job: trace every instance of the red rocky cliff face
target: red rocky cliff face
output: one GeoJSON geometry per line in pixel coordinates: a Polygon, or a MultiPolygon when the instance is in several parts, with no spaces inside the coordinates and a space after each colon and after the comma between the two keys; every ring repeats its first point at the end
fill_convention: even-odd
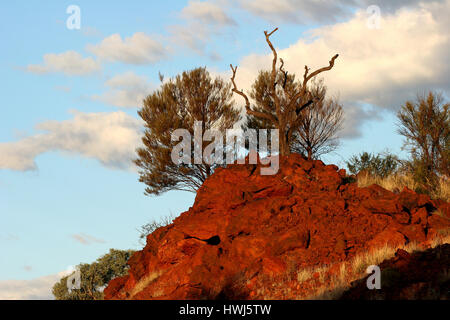
{"type": "Polygon", "coordinates": [[[187,299],[252,298],[245,293],[256,290],[254,277],[264,275],[274,276],[284,274],[288,268],[298,269],[348,260],[358,254],[387,244],[398,247],[412,241],[425,242],[435,237],[439,230],[450,228],[450,205],[442,201],[436,201],[407,189],[397,195],[376,185],[366,188],[358,188],[356,183],[347,183],[345,170],[339,170],[335,165],[325,165],[320,161],[306,161],[299,155],[294,154],[280,160],[280,171],[274,176],[261,176],[257,165],[230,165],[225,169],[218,169],[198,191],[193,207],[179,216],[171,225],[159,229],[147,237],[147,244],[142,251],[136,252],[128,262],[130,266],[129,275],[112,280],[105,290],[105,299],[187,299]],[[235,282],[240,282],[246,288],[238,294],[230,292],[235,282]],[[432,214],[438,208],[444,216],[432,214]]]}

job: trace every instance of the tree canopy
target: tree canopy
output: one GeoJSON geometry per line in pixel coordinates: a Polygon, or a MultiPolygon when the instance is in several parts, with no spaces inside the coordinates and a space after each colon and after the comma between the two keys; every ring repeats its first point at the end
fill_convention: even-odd
{"type": "Polygon", "coordinates": [[[442,94],[429,91],[427,95],[418,95],[415,101],[407,101],[401,108],[397,115],[399,120],[398,127],[398,132],[405,137],[404,147],[410,152],[411,156],[410,166],[418,182],[422,183],[425,189],[433,188],[439,175],[443,175],[449,177],[450,171],[450,103],[445,103],[442,94]]]}
{"type": "Polygon", "coordinates": [[[67,284],[67,280],[71,275],[65,276],[53,286],[52,292],[56,300],[99,300],[103,299],[103,290],[111,279],[126,275],[128,271],[127,261],[135,251],[131,250],[122,250],[110,249],[109,253],[104,255],[91,264],[82,263],[77,266],[81,279],[81,285],[80,289],[73,289],[69,291],[67,284]]]}
{"type": "MultiPolygon", "coordinates": [[[[296,128],[291,130],[287,138],[287,142],[290,152],[299,153],[305,155],[309,159],[316,159],[322,155],[333,151],[337,148],[338,144],[337,132],[341,129],[343,118],[343,109],[336,99],[327,97],[327,89],[322,80],[313,80],[307,88],[315,98],[309,107],[303,110],[297,117],[296,128]]],[[[253,110],[261,112],[265,110],[271,109],[274,116],[273,100],[271,97],[271,73],[268,71],[260,71],[259,75],[252,86],[249,96],[254,102],[253,110]]],[[[274,129],[274,124],[267,119],[258,117],[251,115],[247,115],[246,127],[251,128],[259,129],[266,128],[274,129]]],[[[295,75],[289,75],[285,78],[283,72],[278,72],[277,82],[285,81],[284,87],[288,95],[293,95],[298,84],[295,79],[295,75]]],[[[288,97],[283,93],[280,97],[280,102],[282,106],[288,104],[288,97]]]]}
{"type": "MultiPolygon", "coordinates": [[[[337,54],[332,57],[328,66],[323,67],[311,72],[310,68],[305,65],[305,69],[302,81],[294,82],[294,77],[284,70],[284,62],[281,58],[279,68],[277,67],[278,59],[278,54],[271,41],[270,38],[278,29],[278,27],[271,32],[264,31],[267,43],[269,46],[273,55],[272,67],[270,73],[270,77],[266,76],[269,80],[265,90],[261,92],[260,103],[256,106],[252,106],[249,98],[243,91],[238,89],[235,79],[237,71],[237,67],[230,66],[232,70],[232,76],[231,81],[233,85],[233,92],[243,97],[245,101],[245,107],[247,114],[272,125],[270,126],[279,130],[280,144],[280,155],[289,155],[291,151],[290,141],[297,131],[304,116],[302,112],[316,101],[320,101],[320,96],[314,96],[314,92],[309,89],[308,83],[317,76],[322,73],[332,69],[338,56],[337,54]]],[[[257,79],[254,84],[264,84],[266,80],[257,79]]]]}
{"type": "MultiPolygon", "coordinates": [[[[173,163],[171,156],[172,151],[178,142],[170,139],[175,129],[187,129],[193,138],[195,121],[202,121],[202,132],[212,128],[224,133],[226,129],[231,129],[240,119],[240,112],[233,106],[231,86],[219,78],[212,79],[206,68],[197,68],[183,73],[175,78],[163,83],[160,89],[147,97],[144,101],[144,105],[138,113],[145,123],[145,131],[142,140],[144,146],[137,150],[138,157],[134,162],[140,169],[140,181],[147,185],[145,191],[146,195],[158,195],[170,190],[179,190],[195,192],[214,171],[216,167],[225,165],[218,163],[209,164],[204,161],[200,164],[173,163]]],[[[202,141],[200,148],[204,150],[209,143],[202,141]]],[[[192,141],[192,151],[191,160],[194,156],[194,141],[192,141]]]]}
{"type": "Polygon", "coordinates": [[[400,160],[394,155],[389,153],[381,154],[375,154],[366,152],[360,153],[362,154],[352,156],[349,161],[346,162],[348,168],[351,174],[357,174],[360,172],[365,171],[369,174],[384,178],[396,171],[400,164],[400,160]]]}

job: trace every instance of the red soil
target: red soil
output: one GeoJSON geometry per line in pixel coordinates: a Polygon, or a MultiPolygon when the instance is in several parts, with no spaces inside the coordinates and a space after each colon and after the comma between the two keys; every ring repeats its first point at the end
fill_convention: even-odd
{"type": "Polygon", "coordinates": [[[230,165],[225,169],[219,169],[199,188],[193,207],[183,213],[170,225],[157,230],[147,237],[147,244],[142,251],[136,252],[129,261],[129,276],[113,279],[105,290],[105,299],[190,299],[253,298],[258,285],[255,277],[284,275],[289,268],[296,270],[311,266],[329,265],[336,262],[347,261],[356,255],[387,244],[398,247],[413,241],[425,243],[436,236],[440,229],[450,229],[450,204],[405,189],[397,195],[376,185],[359,189],[355,183],[349,183],[345,170],[340,170],[334,165],[325,165],[320,161],[308,161],[296,154],[281,159],[279,173],[271,176],[260,176],[260,165],[230,165]],[[232,290],[237,282],[241,282],[241,289],[237,292],[232,290]],[[438,208],[443,216],[432,214],[438,208]]]}

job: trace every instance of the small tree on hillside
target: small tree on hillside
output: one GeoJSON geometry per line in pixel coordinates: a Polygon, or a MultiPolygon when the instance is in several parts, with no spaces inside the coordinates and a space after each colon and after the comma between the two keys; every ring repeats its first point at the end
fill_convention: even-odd
{"type": "MultiPolygon", "coordinates": [[[[343,114],[343,109],[336,99],[326,97],[327,89],[324,85],[322,80],[317,81],[313,80],[309,86],[309,90],[315,99],[311,105],[298,115],[297,126],[296,130],[292,130],[292,134],[288,136],[288,144],[290,151],[305,155],[309,159],[317,159],[322,155],[335,150],[338,145],[337,132],[342,128],[343,114]]],[[[253,109],[262,112],[269,106],[273,104],[270,93],[271,82],[270,81],[270,72],[265,71],[261,71],[252,87],[250,93],[250,97],[255,103],[253,109]]],[[[248,115],[246,125],[248,128],[261,129],[274,128],[274,124],[266,119],[248,115]]],[[[294,75],[288,75],[285,79],[283,73],[279,71],[277,81],[287,81],[284,85],[285,91],[292,95],[294,94],[297,86],[294,75]]],[[[286,94],[280,97],[280,103],[285,106],[288,103],[286,94]]]]}
{"type": "Polygon", "coordinates": [[[365,171],[371,175],[372,175],[384,178],[397,170],[401,164],[401,161],[394,155],[389,153],[381,154],[374,154],[366,152],[360,153],[362,154],[352,156],[346,163],[350,173],[353,174],[357,174],[363,171],[365,171]]]}
{"type": "Polygon", "coordinates": [[[91,264],[79,264],[77,267],[80,272],[81,280],[81,289],[73,289],[69,292],[67,285],[67,280],[70,275],[64,277],[53,286],[52,292],[56,300],[99,300],[103,299],[103,288],[114,278],[126,275],[128,271],[127,261],[135,251],[129,250],[119,250],[111,249],[109,253],[101,257],[91,264]]]}
{"type": "Polygon", "coordinates": [[[299,128],[303,117],[302,112],[320,98],[315,96],[308,86],[309,81],[321,73],[332,69],[338,56],[337,54],[330,60],[329,65],[312,72],[306,65],[302,80],[297,83],[293,83],[293,79],[284,68],[284,62],[280,58],[280,66],[278,70],[277,66],[278,58],[277,52],[270,41],[270,36],[279,29],[277,28],[270,32],[264,31],[267,43],[272,51],[273,55],[272,68],[270,72],[270,80],[267,93],[264,97],[264,103],[256,107],[252,107],[248,96],[242,91],[238,89],[235,80],[237,68],[230,65],[232,72],[232,76],[231,81],[233,85],[233,92],[243,97],[245,101],[245,107],[247,114],[271,124],[271,127],[278,129],[280,138],[280,155],[289,155],[291,151],[289,143],[299,128]],[[282,75],[280,79],[280,72],[282,75]]]}
{"type": "MultiPolygon", "coordinates": [[[[211,175],[216,167],[223,164],[196,164],[174,163],[171,157],[172,150],[178,142],[170,139],[175,129],[187,129],[194,138],[194,121],[202,121],[202,132],[208,129],[215,129],[224,133],[226,129],[230,129],[240,118],[239,111],[233,107],[231,87],[219,78],[212,80],[206,68],[198,68],[179,75],[174,79],[164,83],[161,88],[144,100],[144,107],[137,113],[145,122],[145,131],[142,139],[144,147],[137,149],[138,158],[134,162],[140,169],[140,182],[147,184],[146,195],[158,195],[170,190],[180,190],[194,192],[200,187],[207,177],[211,175]]],[[[200,147],[202,151],[211,143],[205,143],[200,147]]],[[[195,148],[193,146],[191,159],[193,158],[195,148]]]]}
{"type": "Polygon", "coordinates": [[[405,146],[409,151],[412,158],[410,162],[410,166],[417,181],[422,184],[425,189],[432,189],[437,180],[438,175],[444,175],[448,177],[450,174],[450,103],[443,103],[443,98],[441,94],[430,92],[426,95],[419,95],[415,101],[407,101],[402,107],[398,113],[399,124],[398,132],[406,138],[405,142],[405,146]]]}

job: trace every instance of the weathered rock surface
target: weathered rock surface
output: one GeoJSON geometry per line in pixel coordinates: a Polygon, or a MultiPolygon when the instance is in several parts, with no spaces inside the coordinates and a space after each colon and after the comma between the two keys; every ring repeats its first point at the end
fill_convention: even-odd
{"type": "Polygon", "coordinates": [[[397,195],[376,185],[365,188],[359,188],[347,178],[345,172],[334,165],[325,165],[320,161],[307,161],[299,155],[294,154],[280,160],[280,171],[274,176],[261,176],[259,165],[230,165],[225,169],[218,169],[198,190],[194,205],[176,219],[173,224],[159,229],[147,237],[147,243],[143,250],[135,253],[129,261],[130,268],[129,275],[111,281],[105,291],[105,299],[192,299],[251,298],[251,292],[257,291],[255,276],[265,275],[274,276],[284,274],[288,268],[297,269],[348,260],[358,254],[386,244],[398,247],[412,241],[426,242],[436,236],[441,229],[450,229],[450,204],[405,189],[397,195]],[[230,287],[239,280],[250,295],[237,295],[230,292],[230,287]],[[442,215],[433,214],[438,208],[442,215]]]}

